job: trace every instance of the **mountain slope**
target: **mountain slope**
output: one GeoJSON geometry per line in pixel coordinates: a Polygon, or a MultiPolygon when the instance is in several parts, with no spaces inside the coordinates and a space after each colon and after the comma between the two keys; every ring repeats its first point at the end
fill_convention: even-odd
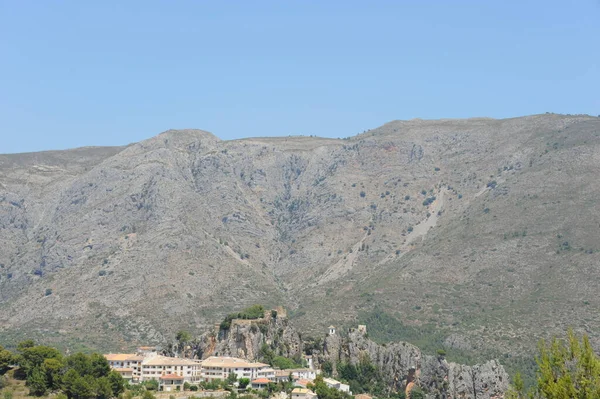
{"type": "Polygon", "coordinates": [[[590,332],[597,340],[600,272],[600,217],[598,213],[600,158],[600,119],[587,116],[540,115],[503,120],[483,119],[424,121],[395,121],[347,140],[302,137],[260,138],[226,141],[199,130],[170,131],[128,147],[83,149],[46,153],[0,156],[0,326],[7,341],[26,332],[64,343],[84,338],[89,345],[110,348],[162,340],[180,328],[198,329],[216,322],[231,309],[254,303],[284,304],[307,331],[318,331],[331,322],[343,325],[355,321],[359,314],[379,309],[409,325],[443,332],[447,346],[470,350],[492,347],[515,354],[543,335],[562,331],[568,325],[590,332]]]}

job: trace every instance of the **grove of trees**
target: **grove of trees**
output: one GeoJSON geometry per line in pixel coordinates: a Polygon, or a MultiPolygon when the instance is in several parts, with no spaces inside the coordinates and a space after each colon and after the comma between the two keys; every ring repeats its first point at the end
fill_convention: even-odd
{"type": "Polygon", "coordinates": [[[25,379],[31,396],[42,396],[51,392],[62,393],[70,399],[108,399],[119,396],[125,389],[125,382],[117,372],[111,370],[107,360],[101,354],[95,353],[88,355],[81,353],[65,356],[55,348],[42,345],[36,345],[31,339],[20,343],[17,348],[17,353],[12,353],[0,347],[0,376],[8,371],[10,365],[19,366],[14,377],[25,379]]]}

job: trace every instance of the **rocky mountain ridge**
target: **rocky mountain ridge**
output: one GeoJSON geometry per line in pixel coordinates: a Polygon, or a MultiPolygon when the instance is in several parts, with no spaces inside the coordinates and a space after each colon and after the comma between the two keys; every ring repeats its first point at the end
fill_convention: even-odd
{"type": "Polygon", "coordinates": [[[255,303],[283,304],[290,309],[290,317],[313,332],[322,331],[326,322],[344,326],[356,325],[359,318],[378,309],[409,328],[443,334],[444,347],[476,352],[491,348],[503,354],[518,354],[533,348],[538,337],[563,333],[567,326],[589,333],[598,344],[600,272],[599,215],[600,117],[549,114],[499,120],[484,119],[393,122],[344,140],[307,137],[256,138],[226,141],[200,130],[168,131],[150,139],[124,147],[84,149],[0,156],[0,340],[9,344],[26,335],[60,345],[85,345],[107,350],[130,348],[138,343],[161,343],[181,328],[199,332],[231,310],[255,303]]]}

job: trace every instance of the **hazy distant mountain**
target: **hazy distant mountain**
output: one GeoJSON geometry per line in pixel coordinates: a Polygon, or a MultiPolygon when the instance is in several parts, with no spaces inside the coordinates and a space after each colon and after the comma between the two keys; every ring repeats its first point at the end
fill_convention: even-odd
{"type": "Polygon", "coordinates": [[[196,331],[219,320],[227,312],[255,303],[286,306],[304,330],[321,331],[328,324],[345,326],[375,308],[408,325],[434,329],[447,336],[446,345],[467,349],[490,348],[517,353],[541,336],[563,332],[567,325],[590,333],[597,341],[600,319],[600,118],[549,114],[502,120],[484,119],[421,121],[396,121],[346,140],[306,137],[260,138],[226,141],[200,130],[168,131],[146,141],[123,147],[81,149],[0,156],[0,338],[7,341],[26,336],[44,336],[53,342],[79,342],[111,350],[138,342],[158,342],[182,327],[196,331]]]}

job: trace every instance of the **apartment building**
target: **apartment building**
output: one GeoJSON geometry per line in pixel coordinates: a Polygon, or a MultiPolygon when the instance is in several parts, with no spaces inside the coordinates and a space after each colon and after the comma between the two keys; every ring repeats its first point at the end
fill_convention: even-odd
{"type": "Polygon", "coordinates": [[[140,382],[142,372],[141,365],[145,357],[137,354],[108,354],[104,355],[112,369],[119,373],[123,378],[129,382],[134,383],[140,382]]]}
{"type": "Polygon", "coordinates": [[[158,380],[165,375],[182,377],[184,382],[194,383],[200,381],[201,375],[201,370],[202,366],[200,361],[181,358],[168,357],[160,355],[154,355],[144,359],[141,364],[141,380],[144,381],[152,379],[158,380]]]}
{"type": "Polygon", "coordinates": [[[300,368],[296,369],[275,370],[275,381],[287,381],[291,373],[291,375],[293,380],[304,379],[313,380],[320,374],[320,370],[315,370],[307,368],[300,368]]]}
{"type": "Polygon", "coordinates": [[[251,380],[259,378],[273,379],[275,375],[275,371],[267,364],[261,363],[249,362],[243,359],[231,357],[219,357],[213,356],[202,361],[201,379],[204,381],[211,381],[217,379],[224,380],[232,373],[236,374],[237,378],[247,378],[251,380]]]}

